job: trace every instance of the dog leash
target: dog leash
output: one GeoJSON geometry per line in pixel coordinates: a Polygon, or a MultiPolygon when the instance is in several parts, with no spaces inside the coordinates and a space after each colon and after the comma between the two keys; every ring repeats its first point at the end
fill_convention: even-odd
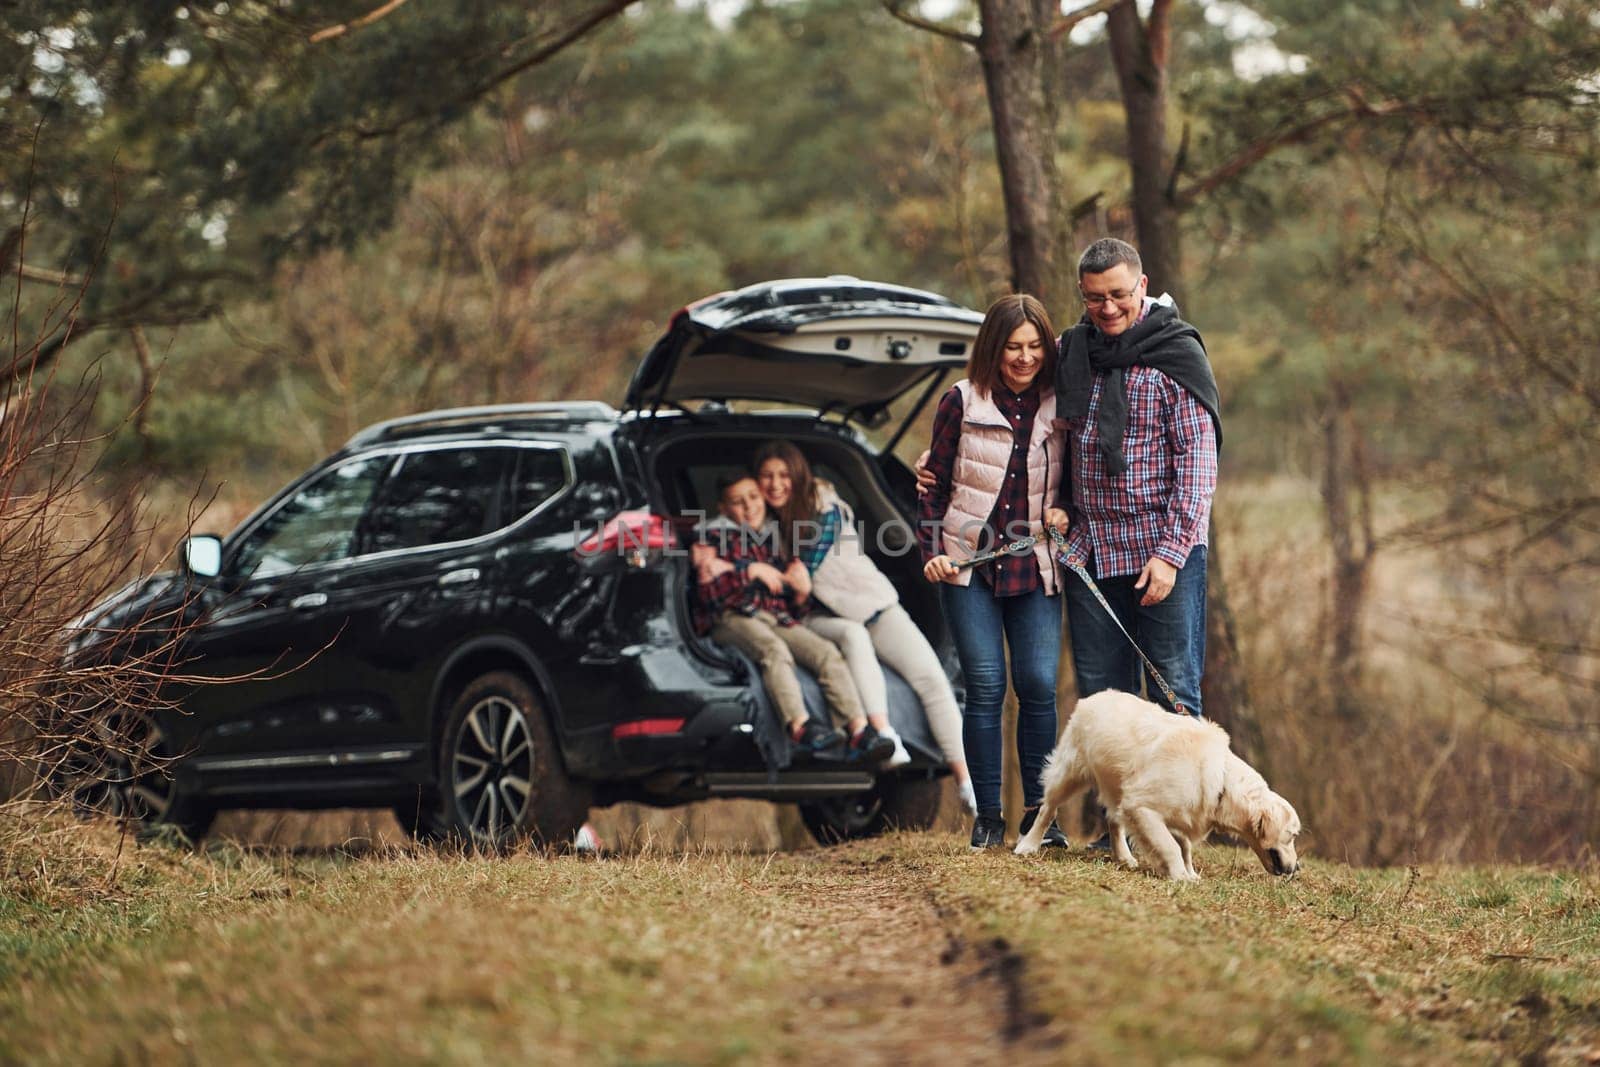
{"type": "Polygon", "coordinates": [[[1146,668],[1167,700],[1170,707],[1180,714],[1189,714],[1188,710],[1179,702],[1175,694],[1150,658],[1146,655],[1123,624],[1083,564],[1067,557],[1065,538],[1055,528],[1050,528],[1049,533],[1058,551],[1056,559],[1076,574],[1085,584],[1142,660],[1146,668]]]}
{"type": "Polygon", "coordinates": [[[1032,548],[1038,543],[1039,539],[1038,535],[1031,535],[1006,544],[998,549],[954,563],[957,569],[962,570],[988,563],[1007,555],[1013,555],[1032,548]]]}

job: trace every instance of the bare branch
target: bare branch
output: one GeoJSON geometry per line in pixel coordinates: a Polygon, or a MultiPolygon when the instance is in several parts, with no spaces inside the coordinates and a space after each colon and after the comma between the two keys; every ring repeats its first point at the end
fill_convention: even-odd
{"type": "Polygon", "coordinates": [[[975,48],[980,44],[980,38],[950,26],[920,17],[904,10],[904,0],[883,0],[883,6],[888,13],[899,21],[918,29],[954,40],[975,48]]]}
{"type": "Polygon", "coordinates": [[[10,364],[0,369],[0,378],[13,378],[30,370],[46,367],[69,345],[95,331],[110,328],[127,328],[134,325],[153,326],[176,326],[209,318],[217,312],[218,306],[213,302],[193,302],[161,308],[160,303],[177,285],[201,285],[214,282],[251,283],[259,280],[254,274],[230,268],[220,268],[215,270],[178,272],[149,287],[143,292],[97,316],[89,317],[75,314],[64,321],[55,336],[16,357],[10,364]]]}
{"type": "Polygon", "coordinates": [[[1133,0],[1097,0],[1085,7],[1063,15],[1055,22],[1047,32],[1051,40],[1058,40],[1079,24],[1096,15],[1103,14],[1122,3],[1131,3],[1133,0]]]}
{"type": "MultiPolygon", "coordinates": [[[[619,14],[638,0],[607,0],[607,2],[572,27],[535,51],[498,71],[488,78],[428,114],[433,114],[461,107],[476,101],[501,84],[544,61],[581,38],[606,21],[619,14]]],[[[426,118],[425,114],[417,113],[383,127],[357,128],[355,132],[363,139],[374,139],[393,135],[413,122],[426,118]]]]}
{"type": "Polygon", "coordinates": [[[1177,184],[1187,162],[1190,146],[1191,124],[1186,120],[1183,125],[1178,148],[1176,152],[1165,190],[1166,199],[1172,203],[1177,203],[1177,184]]]}
{"type": "Polygon", "coordinates": [[[155,385],[154,372],[152,368],[150,348],[142,326],[136,323],[128,329],[135,351],[140,372],[140,395],[133,416],[133,429],[140,442],[141,447],[148,456],[151,446],[148,427],[148,415],[155,385]]]}
{"type": "Polygon", "coordinates": [[[1152,8],[1146,24],[1146,34],[1154,65],[1160,69],[1166,69],[1170,57],[1171,19],[1172,0],[1153,0],[1152,8]]]}
{"type": "Polygon", "coordinates": [[[1102,191],[1097,191],[1075,203],[1068,211],[1069,221],[1075,223],[1095,211],[1106,194],[1102,191]]]}
{"type": "Polygon", "coordinates": [[[1436,258],[1425,248],[1418,248],[1418,254],[1458,295],[1483,309],[1493,328],[1528,364],[1564,389],[1583,398],[1592,407],[1600,412],[1600,391],[1584,380],[1570,368],[1561,366],[1535,343],[1530,342],[1504,312],[1502,305],[1465,259],[1457,256],[1458,273],[1436,258]]]}
{"type": "Polygon", "coordinates": [[[18,275],[24,280],[65,287],[77,288],[83,284],[83,279],[72,276],[62,272],[50,270],[21,263],[17,269],[18,275]]]}
{"type": "Polygon", "coordinates": [[[341,36],[353,30],[363,28],[383,18],[403,5],[407,0],[388,0],[388,2],[368,13],[347,23],[331,26],[313,33],[309,38],[309,43],[315,44],[341,36]]]}
{"type": "Polygon", "coordinates": [[[1377,104],[1370,103],[1356,86],[1342,90],[1348,102],[1345,108],[1327,113],[1272,133],[1253,142],[1208,175],[1185,188],[1177,197],[1179,207],[1190,207],[1198,200],[1238,177],[1278,149],[1293,144],[1302,143],[1324,128],[1353,119],[1382,118],[1425,115],[1431,112],[1430,106],[1424,102],[1388,101],[1377,104]]]}

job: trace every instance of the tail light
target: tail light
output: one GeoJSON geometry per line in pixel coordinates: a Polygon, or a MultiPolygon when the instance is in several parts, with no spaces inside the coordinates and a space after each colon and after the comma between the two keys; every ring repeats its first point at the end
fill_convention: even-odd
{"type": "Polygon", "coordinates": [[[581,562],[604,567],[608,561],[617,560],[631,568],[644,568],[659,557],[664,551],[677,545],[670,519],[643,510],[623,512],[604,523],[600,529],[580,542],[576,550],[581,562]]]}
{"type": "Polygon", "coordinates": [[[612,729],[612,738],[621,738],[639,736],[660,736],[680,733],[686,720],[682,718],[658,718],[638,720],[617,724],[612,729]]]}

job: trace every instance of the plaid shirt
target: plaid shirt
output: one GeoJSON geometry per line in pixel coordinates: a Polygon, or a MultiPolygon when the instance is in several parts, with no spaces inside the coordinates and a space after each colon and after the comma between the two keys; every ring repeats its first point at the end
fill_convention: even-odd
{"type": "Polygon", "coordinates": [[[777,527],[769,526],[760,531],[753,531],[730,521],[706,525],[699,532],[699,541],[716,549],[720,558],[734,564],[734,568],[705,583],[696,582],[691,600],[693,626],[698,634],[708,634],[720,616],[729,611],[751,617],[762,611],[770,612],[782,626],[794,626],[805,614],[804,606],[794,604],[788,592],[773,594],[763,583],[749,578],[747,571],[752,562],[768,563],[782,571],[787,563],[775,550],[777,527]]]}
{"type": "Polygon", "coordinates": [[[815,539],[797,546],[796,557],[802,561],[810,572],[814,574],[832,550],[836,542],[842,526],[842,514],[839,506],[835,503],[817,517],[818,527],[815,539]]]}
{"type": "MultiPolygon", "coordinates": [[[[1011,425],[1017,445],[1012,449],[1002,489],[987,523],[987,544],[980,543],[980,550],[992,550],[1016,538],[1008,536],[1004,527],[1015,520],[1027,525],[1029,514],[1028,443],[1040,403],[1040,390],[1036,382],[1019,395],[1001,383],[990,397],[1011,425]]],[[[950,499],[953,474],[962,428],[964,407],[960,391],[952,387],[940,401],[933,420],[928,469],[936,476],[935,486],[922,496],[919,507],[919,538],[925,562],[943,553],[941,528],[950,499]]],[[[1028,551],[981,565],[977,569],[997,597],[1022,595],[1034,591],[1041,583],[1036,555],[1028,551]]]]}
{"type": "Polygon", "coordinates": [[[1138,573],[1155,555],[1181,570],[1192,547],[1206,544],[1211,505],[1217,482],[1218,450],[1212,417],[1190,393],[1158,370],[1137,365],[1127,368],[1125,381],[1129,408],[1123,449],[1128,467],[1121,476],[1112,477],[1098,448],[1096,424],[1106,373],[1096,373],[1086,416],[1066,420],[1071,478],[1069,553],[1079,559],[1093,558],[1095,575],[1101,578],[1138,573]]]}

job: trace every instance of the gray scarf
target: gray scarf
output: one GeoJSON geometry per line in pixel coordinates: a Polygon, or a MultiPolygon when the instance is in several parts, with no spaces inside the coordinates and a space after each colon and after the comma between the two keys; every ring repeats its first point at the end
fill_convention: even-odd
{"type": "Polygon", "coordinates": [[[1128,411],[1126,368],[1138,364],[1161,371],[1194,396],[1213,418],[1219,449],[1222,441],[1217,385],[1200,335],[1194,327],[1180,319],[1175,305],[1166,295],[1151,305],[1143,319],[1116,337],[1106,337],[1087,316],[1061,336],[1057,374],[1058,414],[1065,419],[1086,416],[1096,372],[1107,372],[1097,413],[1098,445],[1113,477],[1127,470],[1123,449],[1128,411]]]}

